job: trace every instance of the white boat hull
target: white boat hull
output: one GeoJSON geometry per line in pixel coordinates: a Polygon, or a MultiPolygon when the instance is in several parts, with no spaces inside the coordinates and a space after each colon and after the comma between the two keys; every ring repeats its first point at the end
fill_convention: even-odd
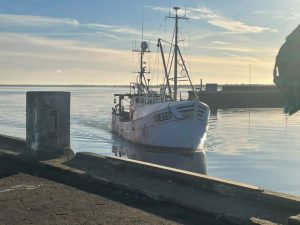
{"type": "Polygon", "coordinates": [[[209,107],[204,103],[196,101],[180,101],[176,102],[169,102],[151,105],[145,105],[136,109],[131,121],[124,121],[120,120],[120,116],[116,114],[112,113],[112,131],[130,142],[137,144],[160,147],[167,148],[192,149],[194,150],[202,147],[205,139],[208,127],[209,107]]]}

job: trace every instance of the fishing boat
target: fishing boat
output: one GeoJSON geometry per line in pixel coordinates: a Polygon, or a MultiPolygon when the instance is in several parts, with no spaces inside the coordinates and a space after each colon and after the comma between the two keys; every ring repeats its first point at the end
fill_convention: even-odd
{"type": "Polygon", "coordinates": [[[196,99],[190,100],[183,100],[178,94],[178,80],[185,79],[188,81],[193,92],[195,91],[192,83],[178,44],[178,23],[179,19],[186,19],[186,17],[178,15],[179,7],[174,7],[175,12],[173,16],[169,15],[169,18],[175,19],[175,26],[173,39],[170,43],[159,38],[157,45],[159,49],[163,64],[164,78],[164,85],[157,91],[150,88],[149,79],[146,79],[146,62],[144,59],[145,54],[149,52],[147,41],[142,41],[139,50],[139,71],[137,77],[136,82],[130,84],[130,89],[129,93],[121,94],[114,94],[114,101],[115,105],[112,110],[112,131],[132,143],[163,148],[170,148],[195,150],[203,146],[207,133],[210,110],[206,104],[196,99]],[[162,44],[169,44],[172,51],[172,59],[167,65],[162,44]],[[173,77],[170,76],[171,72],[171,66],[172,68],[173,77]]]}

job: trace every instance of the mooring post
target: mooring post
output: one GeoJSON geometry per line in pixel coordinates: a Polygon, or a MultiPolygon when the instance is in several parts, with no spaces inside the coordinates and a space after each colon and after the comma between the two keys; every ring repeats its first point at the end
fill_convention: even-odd
{"type": "Polygon", "coordinates": [[[38,91],[36,92],[27,92],[26,97],[26,142],[27,154],[36,159],[49,159],[58,157],[64,155],[64,151],[70,148],[70,92],[48,92],[38,91]]]}

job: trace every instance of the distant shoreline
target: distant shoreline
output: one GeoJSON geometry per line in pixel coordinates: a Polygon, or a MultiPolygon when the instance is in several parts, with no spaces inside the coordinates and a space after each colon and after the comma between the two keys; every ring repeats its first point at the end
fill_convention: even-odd
{"type": "MultiPolygon", "coordinates": [[[[30,84],[0,84],[0,87],[122,87],[127,88],[131,86],[129,85],[70,85],[72,84],[68,85],[67,84],[63,85],[58,84],[52,85],[48,85],[40,84],[42,85],[30,84]]],[[[248,84],[218,84],[218,86],[228,86],[232,85],[241,86],[248,86],[250,85],[248,84]]],[[[250,86],[276,86],[273,84],[252,84],[250,86]]],[[[163,85],[151,85],[151,87],[158,88],[162,86],[163,85]]],[[[179,87],[191,87],[188,85],[179,85],[179,87]]],[[[193,86],[196,88],[198,88],[201,86],[198,84],[193,86]]],[[[205,84],[202,85],[205,87],[205,84]]]]}
{"type": "Polygon", "coordinates": [[[30,84],[0,84],[0,87],[129,87],[129,85],[59,85],[61,84],[52,85],[40,84],[42,85],[30,84]]]}

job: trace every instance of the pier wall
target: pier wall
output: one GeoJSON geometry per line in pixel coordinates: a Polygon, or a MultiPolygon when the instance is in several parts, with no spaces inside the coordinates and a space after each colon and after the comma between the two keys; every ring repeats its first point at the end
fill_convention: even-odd
{"type": "Polygon", "coordinates": [[[80,152],[76,154],[75,158],[68,163],[70,165],[77,165],[81,162],[92,165],[103,164],[114,168],[117,170],[125,170],[129,172],[145,175],[146,176],[155,177],[159,179],[171,181],[176,184],[186,185],[195,188],[214,194],[223,196],[254,200],[260,202],[285,207],[292,209],[300,209],[300,197],[268,190],[252,185],[243,183],[200,174],[182,170],[135,160],[110,156],[100,156],[93,153],[80,152]]]}
{"type": "Polygon", "coordinates": [[[212,108],[269,108],[282,107],[284,104],[284,100],[282,96],[279,92],[255,92],[249,91],[251,92],[245,91],[220,91],[216,92],[199,92],[199,99],[207,104],[212,108]]]}
{"type": "Polygon", "coordinates": [[[0,145],[2,150],[6,149],[11,151],[20,152],[21,152],[25,151],[26,147],[26,140],[24,139],[11,136],[0,134],[0,145]]]}
{"type": "MultiPolygon", "coordinates": [[[[209,105],[211,109],[226,108],[271,108],[280,107],[284,106],[285,102],[283,97],[278,88],[274,85],[224,85],[217,87],[217,84],[212,84],[216,87],[214,89],[210,88],[205,90],[200,90],[196,93],[201,101],[202,101],[209,105]]],[[[189,92],[189,98],[194,99],[195,97],[193,92],[189,92]]]]}

